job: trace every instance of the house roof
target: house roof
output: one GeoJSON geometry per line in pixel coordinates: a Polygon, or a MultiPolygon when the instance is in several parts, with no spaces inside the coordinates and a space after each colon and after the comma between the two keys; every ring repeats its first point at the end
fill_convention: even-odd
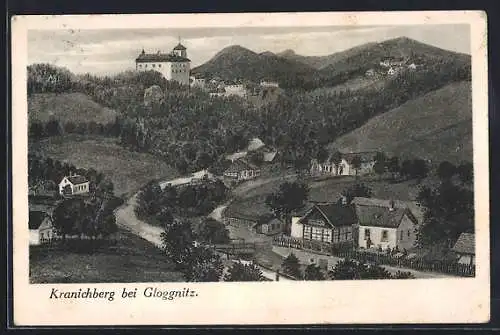
{"type": "Polygon", "coordinates": [[[311,208],[309,212],[304,215],[299,221],[304,222],[303,220],[312,219],[325,219],[327,223],[331,226],[342,226],[356,224],[357,222],[356,213],[353,206],[334,203],[330,203],[326,204],[317,204],[311,208]]]}
{"type": "Polygon", "coordinates": [[[261,223],[269,222],[274,216],[270,213],[262,214],[251,214],[243,213],[237,210],[236,210],[231,206],[230,206],[223,211],[223,216],[225,217],[236,218],[245,220],[254,221],[258,224],[261,223]]]}
{"type": "Polygon", "coordinates": [[[422,223],[424,216],[424,211],[422,207],[418,203],[414,201],[409,201],[395,200],[383,199],[360,197],[354,197],[351,204],[357,205],[372,206],[376,206],[389,208],[392,201],[395,208],[408,208],[413,216],[414,216],[418,223],[422,223]]]}
{"type": "Polygon", "coordinates": [[[355,152],[351,153],[341,153],[342,158],[344,158],[350,165],[355,157],[359,157],[362,163],[364,163],[374,161],[374,158],[377,152],[355,152]]]}
{"type": "Polygon", "coordinates": [[[461,253],[474,255],[475,253],[475,234],[471,233],[462,233],[459,237],[452,250],[458,253],[461,253]]]}
{"type": "Polygon", "coordinates": [[[140,63],[155,62],[190,62],[190,59],[173,54],[158,53],[154,54],[141,53],[136,59],[136,62],[140,63]]]}
{"type": "Polygon", "coordinates": [[[415,224],[418,221],[415,218],[407,208],[400,208],[394,207],[391,211],[391,208],[386,206],[362,205],[356,205],[355,207],[360,226],[382,227],[391,228],[398,228],[404,216],[407,215],[415,224]]]}
{"type": "Polygon", "coordinates": [[[65,177],[74,185],[82,184],[88,182],[88,179],[84,176],[79,175],[75,175],[71,176],[65,177]]]}
{"type": "Polygon", "coordinates": [[[177,46],[175,46],[173,50],[186,50],[186,47],[181,44],[182,43],[178,43],[177,46]]]}
{"type": "Polygon", "coordinates": [[[48,214],[42,211],[30,211],[29,214],[29,222],[28,222],[30,230],[34,230],[38,229],[48,215],[48,214]]]}
{"type": "Polygon", "coordinates": [[[257,168],[248,162],[242,159],[238,159],[238,160],[233,161],[231,165],[225,172],[226,173],[230,173],[239,172],[245,170],[256,170],[257,168]]]}

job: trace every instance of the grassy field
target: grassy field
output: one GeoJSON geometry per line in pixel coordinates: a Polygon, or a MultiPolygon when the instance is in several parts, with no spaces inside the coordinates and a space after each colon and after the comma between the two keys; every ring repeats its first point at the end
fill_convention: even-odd
{"type": "MultiPolygon", "coordinates": [[[[414,200],[418,193],[421,186],[434,184],[438,181],[432,178],[424,179],[419,185],[414,181],[408,181],[393,183],[387,180],[380,180],[376,177],[369,177],[356,179],[350,176],[344,177],[334,177],[326,179],[309,179],[307,182],[310,188],[309,201],[314,202],[334,202],[338,200],[342,191],[356,183],[362,183],[371,188],[374,198],[387,199],[395,199],[407,201],[414,200]]],[[[265,203],[266,196],[279,188],[280,181],[275,183],[267,184],[262,187],[253,189],[251,193],[237,198],[230,204],[229,208],[242,214],[251,215],[266,214],[271,212],[265,203]]]]}
{"type": "Polygon", "coordinates": [[[81,253],[58,250],[44,250],[40,247],[30,247],[30,283],[93,283],[116,282],[121,283],[144,282],[180,282],[184,280],[181,273],[175,271],[172,264],[161,251],[148,242],[126,231],[120,231],[117,237],[119,242],[113,247],[102,247],[91,253],[81,253]]]}
{"type": "Polygon", "coordinates": [[[64,93],[60,94],[52,93],[41,93],[39,94],[34,94],[28,98],[28,113],[30,121],[38,120],[36,121],[46,122],[53,118],[63,123],[70,121],[76,123],[94,121],[98,123],[106,123],[114,121],[117,114],[116,112],[93,101],[86,95],[82,93],[64,93]]]}
{"type": "Polygon", "coordinates": [[[134,193],[152,179],[170,179],[178,176],[177,171],[151,154],[134,152],[122,147],[116,143],[116,139],[96,136],[88,136],[66,135],[65,136],[49,138],[30,144],[30,153],[38,153],[58,160],[70,162],[77,167],[84,168],[93,168],[103,173],[111,179],[114,184],[115,190],[115,194],[119,196],[130,195],[134,193]]]}
{"type": "Polygon", "coordinates": [[[380,151],[405,157],[415,156],[437,162],[445,160],[457,163],[463,160],[472,161],[472,115],[471,82],[460,82],[451,84],[404,104],[397,108],[372,118],[365,124],[359,128],[339,138],[331,144],[331,148],[336,148],[342,151],[380,151]]]}

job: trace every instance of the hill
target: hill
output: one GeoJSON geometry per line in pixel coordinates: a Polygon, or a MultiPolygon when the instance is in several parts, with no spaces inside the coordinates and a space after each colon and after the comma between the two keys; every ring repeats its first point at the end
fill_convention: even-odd
{"type": "Polygon", "coordinates": [[[305,64],[277,56],[269,52],[259,54],[238,45],[234,45],[225,48],[216,54],[214,57],[204,64],[192,69],[192,74],[200,74],[204,76],[217,77],[229,81],[237,79],[249,80],[256,82],[263,80],[277,80],[284,81],[290,78],[309,76],[316,70],[305,64]]]}
{"type": "Polygon", "coordinates": [[[95,102],[88,96],[82,93],[38,93],[28,96],[28,115],[30,121],[35,121],[46,122],[52,119],[58,120],[62,123],[69,122],[77,123],[94,121],[102,124],[114,121],[117,115],[116,112],[95,102]]]}
{"type": "Polygon", "coordinates": [[[391,155],[397,155],[401,157],[418,157],[438,162],[445,160],[456,162],[463,160],[472,161],[472,115],[471,82],[464,81],[447,85],[418,98],[411,100],[392,110],[372,118],[362,126],[347,134],[340,137],[330,145],[331,149],[336,148],[341,151],[374,151],[379,150],[391,155]]]}
{"type": "Polygon", "coordinates": [[[406,37],[400,37],[377,43],[369,43],[357,46],[341,52],[323,56],[307,56],[297,55],[292,49],[276,54],[267,51],[259,54],[240,46],[231,46],[222,50],[206,63],[193,69],[191,73],[214,77],[219,77],[224,80],[232,80],[239,79],[253,81],[265,79],[275,80],[279,82],[281,87],[313,89],[320,87],[334,86],[364,74],[367,70],[380,67],[380,62],[388,58],[418,64],[422,68],[438,72],[443,71],[445,63],[447,67],[446,72],[451,68],[464,73],[470,72],[470,55],[461,54],[431,46],[406,37]]]}
{"type": "Polygon", "coordinates": [[[77,167],[82,168],[92,168],[102,173],[111,179],[114,185],[116,195],[121,196],[125,194],[131,195],[148,182],[154,179],[170,179],[178,176],[177,172],[163,161],[151,154],[131,151],[117,144],[115,139],[106,137],[92,136],[65,135],[41,140],[30,144],[29,149],[29,153],[35,153],[58,160],[71,163],[77,167]]]}

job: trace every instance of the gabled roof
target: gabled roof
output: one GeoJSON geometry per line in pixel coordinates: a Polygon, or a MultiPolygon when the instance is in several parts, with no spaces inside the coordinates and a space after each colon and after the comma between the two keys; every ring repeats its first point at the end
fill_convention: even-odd
{"type": "Polygon", "coordinates": [[[354,197],[351,203],[355,205],[373,206],[384,207],[389,208],[391,205],[391,201],[395,208],[408,208],[413,216],[414,216],[418,223],[422,223],[424,216],[424,210],[418,203],[414,201],[410,201],[394,200],[373,198],[359,197],[354,197]]]}
{"type": "Polygon", "coordinates": [[[341,154],[342,158],[346,160],[350,165],[355,157],[359,157],[362,163],[370,162],[374,161],[374,158],[377,152],[354,152],[352,153],[343,153],[341,154]]]}
{"type": "Polygon", "coordinates": [[[330,203],[326,204],[317,204],[310,209],[300,220],[301,223],[305,223],[309,220],[322,220],[326,222],[330,227],[339,226],[352,225],[357,223],[356,213],[353,206],[334,203],[330,203]]]}
{"type": "Polygon", "coordinates": [[[222,213],[223,217],[230,218],[236,218],[256,222],[257,224],[262,223],[266,223],[270,221],[274,216],[272,213],[258,214],[246,214],[234,209],[233,205],[228,207],[222,213]]]}
{"type": "Polygon", "coordinates": [[[452,250],[458,253],[461,253],[474,255],[475,253],[475,234],[471,233],[462,233],[459,237],[452,250]]]}
{"type": "Polygon", "coordinates": [[[415,218],[407,208],[398,208],[394,207],[391,211],[390,207],[362,205],[356,205],[356,211],[360,226],[382,227],[391,228],[398,228],[401,223],[404,216],[406,215],[417,225],[417,221],[415,218]]]}
{"type": "Polygon", "coordinates": [[[136,62],[140,63],[147,62],[190,62],[190,59],[173,54],[158,53],[154,54],[141,53],[136,59],[136,62]]]}
{"type": "Polygon", "coordinates": [[[173,50],[186,50],[186,47],[181,44],[182,43],[178,43],[177,46],[175,46],[173,50]]]}
{"type": "Polygon", "coordinates": [[[248,162],[242,159],[238,159],[238,160],[233,161],[231,165],[224,173],[232,173],[239,172],[245,170],[256,170],[257,168],[248,162]]]}
{"type": "Polygon", "coordinates": [[[38,229],[48,215],[48,214],[42,211],[30,211],[29,214],[29,228],[30,230],[34,230],[38,229]]]}
{"type": "Polygon", "coordinates": [[[75,175],[71,176],[65,177],[74,185],[82,184],[88,182],[88,179],[84,176],[79,175],[75,175]]]}

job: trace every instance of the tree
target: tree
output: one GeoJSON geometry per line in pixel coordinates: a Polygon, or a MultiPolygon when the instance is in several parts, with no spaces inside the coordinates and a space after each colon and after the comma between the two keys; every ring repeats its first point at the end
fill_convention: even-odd
{"type": "Polygon", "coordinates": [[[45,132],[47,135],[48,136],[56,136],[61,135],[61,127],[58,120],[51,120],[49,121],[48,121],[45,128],[45,132]]]}
{"type": "Polygon", "coordinates": [[[319,266],[318,266],[314,264],[309,264],[306,268],[304,272],[304,279],[307,280],[324,280],[325,278],[319,266]]]}
{"type": "Polygon", "coordinates": [[[474,196],[472,191],[462,188],[448,181],[442,183],[437,187],[433,189],[426,187],[422,188],[417,197],[417,200],[424,209],[424,221],[417,233],[417,242],[419,246],[441,246],[445,248],[450,248],[462,232],[474,232],[474,196]]]}
{"type": "Polygon", "coordinates": [[[451,163],[447,161],[444,161],[439,164],[437,171],[437,174],[439,178],[443,181],[449,180],[450,179],[454,176],[457,171],[457,168],[451,163]]]}
{"type": "Polygon", "coordinates": [[[337,176],[340,172],[340,164],[342,161],[342,155],[339,151],[335,151],[332,155],[331,157],[331,161],[335,166],[336,170],[336,174],[337,176]]]}
{"type": "Polygon", "coordinates": [[[296,257],[294,253],[292,253],[286,257],[283,261],[281,267],[283,269],[283,273],[296,278],[300,278],[303,276],[302,275],[298,258],[296,257]]]}
{"type": "Polygon", "coordinates": [[[224,277],[224,281],[229,282],[255,281],[263,281],[264,277],[261,270],[257,266],[252,263],[246,264],[241,263],[243,262],[236,262],[228,269],[228,273],[224,277]]]}
{"type": "Polygon", "coordinates": [[[153,215],[159,212],[159,204],[161,197],[162,191],[157,181],[153,180],[148,183],[139,193],[137,197],[137,206],[135,211],[139,218],[153,215]]]}
{"type": "Polygon", "coordinates": [[[327,149],[323,146],[320,146],[318,150],[316,155],[316,159],[321,163],[326,161],[328,159],[329,153],[327,149]]]}
{"type": "Polygon", "coordinates": [[[472,163],[468,162],[462,162],[456,169],[456,171],[462,183],[465,184],[471,183],[473,179],[473,167],[472,163]]]}
{"type": "Polygon", "coordinates": [[[395,175],[400,172],[399,159],[397,156],[392,156],[387,162],[387,167],[388,171],[392,174],[392,179],[395,179],[395,175]]]}
{"type": "Polygon", "coordinates": [[[369,198],[372,196],[372,192],[371,188],[370,188],[364,184],[360,183],[357,183],[345,189],[341,192],[341,194],[345,199],[347,204],[350,204],[355,197],[365,197],[369,198]]]}
{"type": "Polygon", "coordinates": [[[207,248],[201,247],[193,247],[186,261],[187,263],[183,272],[186,280],[189,282],[215,282],[219,281],[222,275],[224,267],[220,257],[207,248]]]}
{"type": "Polygon", "coordinates": [[[420,183],[422,179],[426,177],[428,173],[429,169],[425,160],[421,159],[414,159],[412,163],[412,170],[411,168],[412,173],[412,177],[416,178],[417,179],[417,183],[420,183]]]}
{"type": "Polygon", "coordinates": [[[394,279],[413,279],[416,277],[410,272],[403,272],[398,270],[393,276],[394,279]]]}
{"type": "Polygon", "coordinates": [[[191,255],[194,245],[193,233],[191,227],[191,223],[185,219],[181,221],[175,221],[172,225],[165,227],[164,232],[161,233],[162,246],[165,252],[179,268],[186,268],[186,262],[191,255]]]}
{"type": "Polygon", "coordinates": [[[65,199],[54,209],[53,216],[53,224],[58,234],[62,236],[63,240],[65,240],[67,235],[71,235],[79,233],[78,228],[83,225],[84,220],[86,220],[85,203],[80,199],[65,199]]]}
{"type": "Polygon", "coordinates": [[[210,244],[225,244],[229,243],[230,239],[229,232],[225,226],[225,225],[211,218],[206,218],[202,224],[202,227],[199,234],[201,239],[206,242],[210,244]]]}
{"type": "Polygon", "coordinates": [[[361,167],[362,162],[360,157],[358,156],[354,156],[351,162],[351,163],[353,167],[355,170],[356,176],[358,176],[359,170],[361,167]]]}
{"type": "Polygon", "coordinates": [[[358,262],[354,260],[348,259],[344,259],[346,260],[341,260],[337,262],[335,266],[329,273],[330,278],[336,280],[349,280],[362,279],[362,272],[359,268],[364,266],[358,262]]]}
{"type": "Polygon", "coordinates": [[[413,168],[412,161],[410,160],[406,160],[402,162],[400,170],[400,174],[407,179],[411,177],[413,172],[413,168]]]}
{"type": "Polygon", "coordinates": [[[278,216],[285,219],[288,227],[291,222],[290,214],[295,210],[302,208],[306,203],[309,193],[309,188],[305,183],[297,182],[286,182],[281,184],[278,191],[270,195],[266,199],[266,205],[278,216]]]}

